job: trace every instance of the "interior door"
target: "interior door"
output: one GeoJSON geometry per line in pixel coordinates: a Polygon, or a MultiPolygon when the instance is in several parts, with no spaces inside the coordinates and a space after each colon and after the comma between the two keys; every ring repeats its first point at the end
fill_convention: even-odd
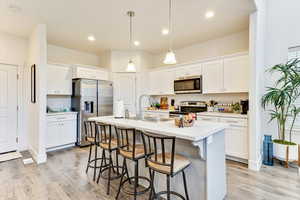
{"type": "Polygon", "coordinates": [[[125,108],[126,109],[127,109],[132,113],[136,113],[136,75],[133,73],[118,73],[114,74],[114,81],[115,85],[114,92],[114,96],[117,97],[113,99],[116,101],[121,100],[123,100],[125,108]]]}
{"type": "Polygon", "coordinates": [[[0,64],[0,153],[2,153],[17,150],[17,144],[16,140],[17,132],[17,103],[18,99],[17,86],[17,67],[6,65],[0,64]]]}

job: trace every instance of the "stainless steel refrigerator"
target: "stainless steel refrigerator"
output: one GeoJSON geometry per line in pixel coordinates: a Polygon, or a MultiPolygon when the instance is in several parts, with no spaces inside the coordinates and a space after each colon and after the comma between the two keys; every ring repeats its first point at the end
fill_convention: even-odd
{"type": "Polygon", "coordinates": [[[108,81],[95,80],[85,79],[73,79],[72,84],[72,102],[71,104],[72,110],[78,112],[77,135],[77,146],[85,146],[88,144],[86,140],[86,135],[83,123],[86,120],[91,117],[102,116],[106,116],[113,115],[113,86],[112,82],[108,81]]]}

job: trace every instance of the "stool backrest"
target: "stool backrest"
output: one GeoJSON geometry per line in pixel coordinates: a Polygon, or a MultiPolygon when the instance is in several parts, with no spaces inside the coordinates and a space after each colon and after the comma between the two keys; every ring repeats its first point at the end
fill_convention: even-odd
{"type": "Polygon", "coordinates": [[[112,140],[114,137],[113,133],[112,132],[112,126],[109,124],[108,124],[97,122],[96,125],[96,130],[99,138],[99,142],[103,144],[108,144],[109,149],[111,149],[111,146],[112,140]]]}
{"type": "Polygon", "coordinates": [[[95,142],[96,140],[96,132],[95,121],[90,121],[86,120],[88,121],[84,121],[84,125],[85,137],[86,141],[87,139],[88,138],[95,138],[95,142]]]}
{"type": "Polygon", "coordinates": [[[129,153],[133,159],[135,159],[136,143],[136,130],[133,128],[116,127],[118,126],[115,127],[117,135],[117,140],[118,148],[121,150],[129,153]]]}
{"type": "Polygon", "coordinates": [[[156,164],[165,166],[170,168],[170,171],[172,175],[173,173],[174,162],[175,152],[175,147],[176,137],[168,136],[157,135],[157,134],[146,132],[142,132],[142,139],[144,144],[144,148],[146,157],[146,160],[156,164]],[[167,148],[165,147],[168,146],[167,148]]]}

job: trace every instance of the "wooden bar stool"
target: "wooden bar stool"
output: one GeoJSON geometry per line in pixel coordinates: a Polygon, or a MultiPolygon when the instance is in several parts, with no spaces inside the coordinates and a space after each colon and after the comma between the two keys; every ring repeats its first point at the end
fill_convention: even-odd
{"type": "Polygon", "coordinates": [[[99,173],[97,181],[97,183],[99,183],[100,177],[104,179],[107,179],[107,195],[109,195],[110,191],[110,186],[111,180],[113,180],[121,177],[121,175],[119,172],[119,168],[120,168],[118,159],[119,157],[117,141],[116,134],[112,134],[112,127],[110,124],[100,123],[96,123],[96,132],[98,133],[99,139],[99,146],[103,149],[102,156],[105,159],[102,159],[99,173]],[[115,152],[116,164],[117,165],[114,165],[112,157],[113,152],[115,152]],[[108,171],[108,175],[106,176],[103,174],[108,171]],[[106,158],[106,152],[108,152],[108,158],[106,158]],[[105,162],[108,161],[108,163],[105,162]]]}
{"type": "Polygon", "coordinates": [[[192,163],[188,159],[182,156],[175,153],[175,143],[176,139],[175,137],[163,136],[151,133],[145,132],[141,134],[144,145],[146,157],[146,163],[150,170],[151,184],[151,189],[149,199],[153,199],[158,198],[165,193],[167,196],[167,200],[171,200],[170,199],[171,194],[179,197],[184,200],[190,200],[188,195],[186,178],[184,170],[192,163]],[[184,188],[185,192],[185,198],[180,194],[174,191],[170,191],[170,177],[172,177],[181,172],[182,172],[184,188]],[[158,172],[167,176],[167,191],[162,191],[155,194],[154,181],[155,172],[158,172]],[[169,146],[171,151],[169,152],[166,151],[166,146],[169,146]]]}
{"type": "Polygon", "coordinates": [[[105,159],[106,158],[98,157],[99,138],[96,130],[95,122],[93,121],[84,121],[85,138],[89,143],[89,155],[86,169],[86,173],[88,173],[89,168],[93,168],[94,169],[93,180],[94,182],[96,178],[96,170],[100,168],[101,166],[96,164],[98,164],[98,161],[105,159]],[[92,159],[92,150],[94,146],[94,159],[92,159]]]}
{"type": "Polygon", "coordinates": [[[125,193],[129,195],[133,195],[134,196],[134,200],[136,200],[137,196],[143,194],[149,190],[151,186],[150,183],[150,179],[146,177],[140,176],[139,175],[138,169],[139,165],[139,160],[145,158],[146,154],[145,156],[144,148],[143,144],[137,144],[136,138],[136,130],[131,128],[116,127],[117,137],[118,141],[118,145],[120,154],[123,158],[123,169],[121,178],[118,191],[117,194],[116,198],[117,200],[121,191],[121,190],[125,193]],[[127,164],[127,159],[128,159],[134,162],[134,176],[130,177],[129,178],[127,164]],[[129,182],[129,184],[131,184],[131,180],[134,180],[134,187],[133,191],[126,190],[125,187],[125,183],[129,182]],[[140,187],[139,189],[139,180],[143,180],[147,181],[149,184],[148,188],[140,187]],[[125,173],[126,175],[127,173],[127,178],[123,181],[125,173]]]}

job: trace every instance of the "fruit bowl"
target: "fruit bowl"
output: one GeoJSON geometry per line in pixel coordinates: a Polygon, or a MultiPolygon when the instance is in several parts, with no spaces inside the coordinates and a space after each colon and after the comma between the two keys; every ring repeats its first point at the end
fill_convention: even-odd
{"type": "Polygon", "coordinates": [[[192,127],[194,125],[195,121],[194,117],[191,115],[186,115],[180,118],[179,117],[174,119],[175,125],[175,126],[180,127],[192,127]]]}

